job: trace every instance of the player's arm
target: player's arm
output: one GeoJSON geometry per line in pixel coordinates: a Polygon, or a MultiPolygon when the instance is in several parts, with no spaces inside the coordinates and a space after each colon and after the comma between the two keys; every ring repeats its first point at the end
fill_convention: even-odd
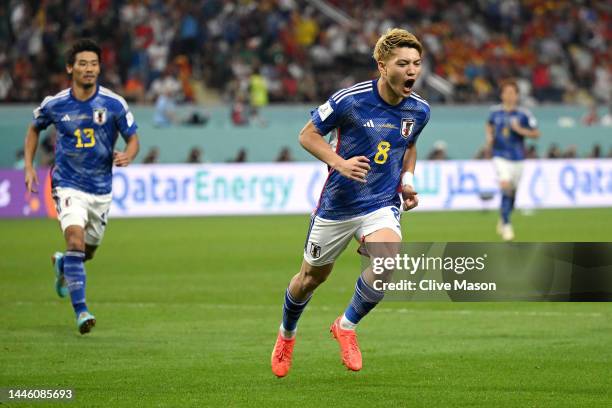
{"type": "Polygon", "coordinates": [[[28,192],[38,192],[38,178],[33,164],[39,140],[39,136],[40,130],[32,124],[28,128],[25,139],[24,148],[24,160],[25,164],[24,168],[25,184],[28,192]]]}
{"type": "Polygon", "coordinates": [[[536,128],[532,128],[521,126],[520,121],[515,119],[511,123],[511,129],[523,137],[537,139],[540,135],[540,131],[536,128]]]}
{"type": "Polygon", "coordinates": [[[485,149],[486,151],[490,151],[492,149],[494,141],[494,137],[493,132],[494,132],[493,127],[490,123],[486,123],[485,128],[485,149]]]}
{"type": "Polygon", "coordinates": [[[135,158],[139,151],[139,140],[137,134],[132,134],[134,135],[130,136],[126,143],[126,146],[123,152],[119,151],[114,151],[113,160],[114,165],[118,167],[125,167],[129,165],[135,158]]]}
{"type": "Polygon", "coordinates": [[[418,206],[418,198],[417,193],[414,188],[414,173],[416,165],[417,153],[416,144],[413,144],[407,148],[403,158],[402,173],[402,187],[403,209],[407,211],[418,206]]]}
{"type": "Polygon", "coordinates": [[[299,134],[299,141],[302,146],[315,157],[322,161],[345,177],[362,183],[366,183],[366,177],[367,173],[370,169],[369,160],[366,156],[356,156],[346,160],[333,151],[315,126],[312,121],[308,121],[299,134]]]}

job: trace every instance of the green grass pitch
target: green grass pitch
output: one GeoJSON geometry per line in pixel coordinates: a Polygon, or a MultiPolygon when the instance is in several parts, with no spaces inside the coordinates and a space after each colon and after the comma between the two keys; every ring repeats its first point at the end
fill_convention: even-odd
{"type": "MultiPolygon", "coordinates": [[[[308,216],[232,217],[112,220],[96,259],[88,265],[88,302],[99,323],[89,336],[78,335],[69,302],[55,297],[49,256],[64,245],[54,220],[0,220],[0,387],[37,388],[75,388],[75,400],[66,407],[237,407],[248,406],[317,407],[406,407],[609,407],[612,400],[612,311],[609,303],[483,303],[383,302],[358,328],[365,365],[360,373],[347,372],[341,364],[338,349],[327,328],[346,307],[360,267],[352,244],[338,262],[329,280],[318,291],[301,319],[292,372],[284,380],[273,377],[268,362],[280,320],[283,291],[300,264],[308,216]]],[[[538,211],[533,216],[515,214],[514,223],[518,241],[612,241],[611,209],[538,211]]],[[[417,213],[407,215],[402,222],[406,241],[497,241],[494,231],[497,214],[491,212],[417,213]]],[[[10,403],[5,406],[64,406],[58,403],[10,403]]]]}

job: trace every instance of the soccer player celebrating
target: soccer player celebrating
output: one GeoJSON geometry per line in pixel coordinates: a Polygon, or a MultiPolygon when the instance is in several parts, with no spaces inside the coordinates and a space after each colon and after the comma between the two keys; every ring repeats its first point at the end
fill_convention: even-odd
{"type": "Polygon", "coordinates": [[[535,118],[529,110],[518,106],[519,92],[517,83],[511,79],[502,82],[500,87],[502,104],[491,107],[489,118],[485,129],[487,149],[492,150],[493,161],[502,192],[501,207],[501,217],[497,226],[497,233],[506,241],[514,240],[514,231],[509,219],[514,206],[515,198],[523,167],[525,156],[524,138],[538,138],[540,135],[535,118]]]}
{"type": "MultiPolygon", "coordinates": [[[[317,207],[313,212],[304,248],[304,259],[299,273],[292,278],[285,294],[282,321],[271,359],[272,371],[278,377],[286,376],[290,369],[298,319],[311,298],[314,291],[331,273],[334,263],[353,237],[365,244],[380,242],[398,246],[401,241],[400,206],[406,211],[417,206],[418,200],[412,181],[416,160],[416,140],[429,120],[430,110],[426,101],[411,90],[420,73],[422,46],[414,35],[402,29],[392,29],[378,39],[373,53],[380,75],[379,79],[366,81],[336,92],[323,104],[311,112],[311,117],[299,135],[300,144],[314,156],[328,165],[329,173],[317,207]],[[322,137],[332,132],[329,145],[322,137]]],[[[362,356],[356,338],[355,329],[360,320],[382,300],[384,293],[373,288],[374,276],[369,267],[358,278],[353,296],[345,312],[334,321],[330,330],[339,344],[343,365],[356,372],[362,368],[362,356]]]]}
{"type": "Polygon", "coordinates": [[[60,224],[66,243],[66,253],[56,252],[52,258],[55,271],[55,288],[58,295],[65,298],[69,292],[76,316],[77,328],[81,334],[89,333],[96,323],[95,317],[89,312],[85,299],[86,278],[84,262],[92,258],[103,237],[107,222],[107,216],[111,202],[112,166],[125,167],[132,161],[138,152],[139,144],[136,132],[137,126],[125,100],[120,96],[96,83],[100,72],[101,50],[93,41],[84,39],[76,42],[68,52],[66,70],[72,77],[71,87],[53,96],[46,97],[34,111],[33,121],[28,130],[25,141],[25,182],[28,192],[37,192],[38,181],[33,162],[38,143],[40,131],[53,124],[57,131],[56,161],[52,171],[52,191],[60,224]],[[124,151],[113,151],[119,132],[127,143],[124,151]]]}

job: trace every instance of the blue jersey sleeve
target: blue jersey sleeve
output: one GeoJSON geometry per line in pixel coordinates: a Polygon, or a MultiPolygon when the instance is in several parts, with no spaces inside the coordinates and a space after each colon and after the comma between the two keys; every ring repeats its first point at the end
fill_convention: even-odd
{"type": "Polygon", "coordinates": [[[416,143],[419,136],[427,124],[430,118],[430,111],[428,110],[425,118],[421,123],[417,129],[413,133],[410,137],[408,141],[408,146],[411,147],[416,143]]]}
{"type": "Polygon", "coordinates": [[[125,109],[122,109],[116,120],[117,127],[123,139],[127,141],[128,139],[136,133],[137,127],[134,117],[129,108],[125,109]]]}
{"type": "Polygon", "coordinates": [[[328,101],[318,107],[318,108],[311,111],[311,119],[314,125],[320,133],[320,134],[324,136],[332,130],[340,126],[342,119],[341,105],[336,104],[332,98],[329,98],[328,101]]]}
{"type": "Polygon", "coordinates": [[[493,125],[494,123],[494,117],[495,113],[492,111],[490,111],[487,122],[489,125],[493,125]]]}
{"type": "Polygon", "coordinates": [[[52,118],[45,106],[44,108],[42,103],[41,106],[37,107],[33,112],[33,118],[32,123],[37,129],[42,130],[46,129],[52,122],[52,118]]]}
{"type": "Polygon", "coordinates": [[[525,109],[522,113],[520,120],[520,125],[527,128],[532,130],[537,128],[537,121],[534,115],[529,111],[525,109]]]}

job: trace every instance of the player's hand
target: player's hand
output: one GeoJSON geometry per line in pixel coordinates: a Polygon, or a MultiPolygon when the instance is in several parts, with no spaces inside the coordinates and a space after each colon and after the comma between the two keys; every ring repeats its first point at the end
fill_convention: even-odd
{"type": "Polygon", "coordinates": [[[33,167],[26,167],[25,170],[25,180],[26,190],[31,193],[37,193],[38,191],[38,183],[39,183],[36,172],[33,167]]]}
{"type": "Polygon", "coordinates": [[[125,167],[129,165],[131,161],[130,157],[124,152],[118,151],[114,151],[113,156],[113,162],[115,166],[120,167],[125,167]]]}
{"type": "Polygon", "coordinates": [[[418,206],[418,192],[414,191],[413,187],[409,185],[406,185],[402,187],[403,208],[404,212],[410,210],[418,206]]]}
{"type": "Polygon", "coordinates": [[[337,165],[335,169],[342,175],[348,178],[362,183],[366,183],[366,177],[368,172],[371,168],[369,164],[369,159],[365,156],[356,156],[346,160],[344,160],[337,165]]]}

